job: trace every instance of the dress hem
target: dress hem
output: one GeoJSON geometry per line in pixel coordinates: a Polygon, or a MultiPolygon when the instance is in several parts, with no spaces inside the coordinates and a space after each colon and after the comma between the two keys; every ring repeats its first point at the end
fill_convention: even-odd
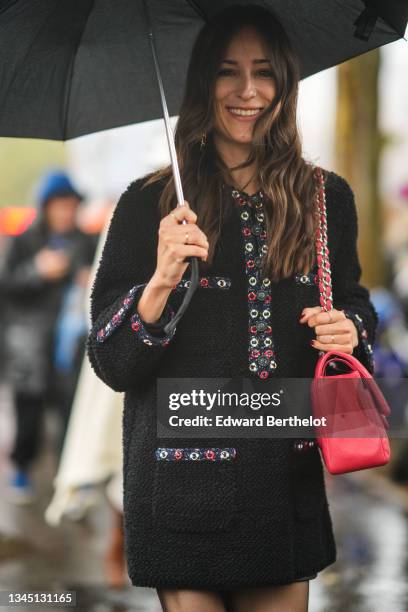
{"type": "MultiPolygon", "coordinates": [[[[136,578],[129,575],[133,587],[140,587],[160,589],[201,590],[225,591],[246,588],[260,588],[286,585],[301,580],[301,578],[291,578],[290,580],[277,582],[271,581],[263,581],[259,582],[253,581],[249,583],[229,584],[210,584],[206,582],[199,582],[195,581],[194,583],[184,581],[180,582],[173,581],[169,582],[152,581],[141,578],[141,579],[136,578]]],[[[315,578],[320,571],[333,564],[337,560],[335,555],[315,568],[309,569],[299,574],[303,579],[306,577],[315,578]]]]}

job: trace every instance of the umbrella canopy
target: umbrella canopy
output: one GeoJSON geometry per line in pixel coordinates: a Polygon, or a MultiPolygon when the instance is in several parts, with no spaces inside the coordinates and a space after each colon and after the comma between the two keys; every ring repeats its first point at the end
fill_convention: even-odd
{"type": "MultiPolygon", "coordinates": [[[[0,0],[0,136],[41,138],[64,140],[107,129],[159,118],[163,115],[153,73],[152,57],[147,36],[146,17],[142,0],[4,0],[0,0]]],[[[404,0],[258,0],[251,2],[228,0],[148,0],[160,66],[170,115],[178,115],[187,67],[193,42],[204,21],[220,9],[232,4],[259,4],[271,8],[281,21],[301,59],[301,74],[303,78],[397,39],[403,36],[408,18],[408,3],[404,0]]]]}
{"type": "MultiPolygon", "coordinates": [[[[184,90],[184,81],[193,44],[199,29],[217,11],[233,4],[259,4],[272,9],[281,22],[301,60],[301,74],[303,78],[402,37],[408,20],[407,0],[258,0],[254,2],[229,0],[147,0],[0,0],[0,136],[41,138],[64,140],[107,129],[164,117],[178,204],[185,202],[169,114],[177,115],[184,90]],[[152,72],[156,72],[160,96],[153,84],[152,72]]],[[[191,256],[191,275],[190,284],[179,310],[164,329],[165,333],[173,331],[186,309],[198,284],[198,259],[191,256]]]]}

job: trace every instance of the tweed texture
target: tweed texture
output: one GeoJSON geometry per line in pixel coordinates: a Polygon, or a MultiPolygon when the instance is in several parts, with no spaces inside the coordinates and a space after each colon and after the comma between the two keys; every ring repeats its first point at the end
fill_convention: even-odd
{"type": "MultiPolygon", "coordinates": [[[[316,447],[301,453],[294,452],[294,439],[190,438],[176,440],[156,437],[156,379],[169,377],[251,377],[248,367],[248,291],[243,240],[238,209],[232,206],[224,222],[214,261],[202,275],[228,279],[228,288],[199,286],[169,342],[162,344],[160,327],[171,316],[168,308],[156,325],[144,325],[142,335],[130,322],[142,291],[133,292],[132,303],[107,339],[99,342],[96,335],[115,315],[132,287],[148,282],[155,269],[160,216],[158,206],[161,182],[141,190],[142,178],[130,184],[121,197],[114,213],[92,293],[92,328],[88,340],[88,355],[97,375],[116,391],[125,391],[123,418],[125,539],[129,574],[133,585],[161,588],[231,589],[240,587],[284,584],[319,571],[336,561],[336,550],[320,454],[316,447]],[[181,447],[236,448],[236,455],[232,461],[158,461],[155,455],[156,448],[181,447]],[[147,344],[143,341],[149,333],[160,341],[147,344]]],[[[357,217],[353,194],[346,181],[334,173],[325,171],[328,226],[328,244],[331,259],[334,307],[360,316],[364,335],[353,353],[372,373],[371,346],[374,342],[378,318],[367,289],[360,284],[361,271],[357,251],[357,217]]],[[[319,305],[318,286],[307,278],[304,283],[298,274],[271,284],[271,323],[277,365],[273,375],[279,377],[313,377],[318,353],[309,343],[315,336],[313,328],[298,323],[303,307],[319,305]]],[[[173,290],[167,303],[176,311],[183,298],[184,290],[173,290]]]]}

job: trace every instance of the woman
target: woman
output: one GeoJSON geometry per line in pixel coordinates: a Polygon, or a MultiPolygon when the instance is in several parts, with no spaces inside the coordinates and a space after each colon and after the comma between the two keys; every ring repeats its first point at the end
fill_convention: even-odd
{"type": "Polygon", "coordinates": [[[273,15],[261,7],[229,7],[202,28],[193,50],[175,138],[187,202],[178,208],[170,167],[132,183],[121,197],[112,221],[92,295],[93,328],[89,338],[89,356],[98,375],[112,388],[125,391],[124,425],[124,495],[125,533],[129,575],[134,585],[156,587],[165,611],[306,611],[308,603],[308,580],[335,560],[336,552],[319,454],[315,445],[287,439],[176,439],[156,438],[156,378],[245,377],[261,380],[273,377],[313,377],[318,351],[341,350],[355,355],[372,368],[371,349],[377,322],[367,289],[358,284],[361,272],[356,249],[357,220],[353,194],[345,180],[331,172],[325,172],[329,243],[335,308],[329,313],[320,311],[318,287],[313,281],[316,184],[313,167],[302,158],[295,116],[299,74],[296,59],[283,29],[273,15]],[[162,330],[182,301],[190,255],[200,258],[200,284],[181,322],[169,337],[162,330]]]}

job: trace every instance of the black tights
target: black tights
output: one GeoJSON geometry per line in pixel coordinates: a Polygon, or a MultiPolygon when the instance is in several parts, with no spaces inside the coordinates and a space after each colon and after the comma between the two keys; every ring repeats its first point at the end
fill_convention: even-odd
{"type": "Polygon", "coordinates": [[[158,589],[157,591],[163,612],[307,612],[308,608],[309,588],[309,581],[301,581],[274,587],[239,589],[232,591],[215,591],[158,589]]]}

